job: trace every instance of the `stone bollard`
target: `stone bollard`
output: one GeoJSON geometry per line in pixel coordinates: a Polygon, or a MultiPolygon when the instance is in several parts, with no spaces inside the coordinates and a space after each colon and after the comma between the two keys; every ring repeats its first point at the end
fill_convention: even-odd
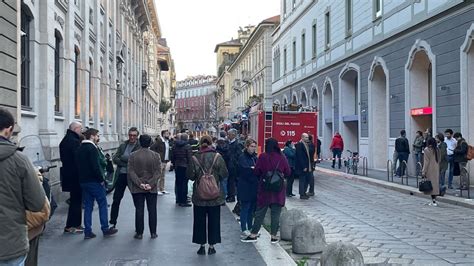
{"type": "Polygon", "coordinates": [[[316,219],[312,218],[307,218],[301,220],[294,225],[292,231],[292,251],[297,254],[313,254],[322,252],[327,244],[323,227],[316,219]]]}
{"type": "Polygon", "coordinates": [[[288,241],[292,240],[292,230],[295,224],[301,220],[309,217],[301,210],[297,209],[292,209],[284,212],[282,212],[280,220],[280,236],[282,240],[286,240],[288,241]]]}
{"type": "Polygon", "coordinates": [[[363,256],[356,246],[350,243],[344,243],[340,241],[331,244],[326,247],[322,254],[321,259],[321,266],[353,266],[364,265],[364,261],[363,256]]]}

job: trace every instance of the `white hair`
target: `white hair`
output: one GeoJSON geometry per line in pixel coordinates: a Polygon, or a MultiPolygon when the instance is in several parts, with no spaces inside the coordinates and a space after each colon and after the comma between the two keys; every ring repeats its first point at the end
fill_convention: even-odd
{"type": "Polygon", "coordinates": [[[69,128],[71,130],[72,130],[77,127],[79,126],[83,126],[82,125],[80,122],[74,121],[70,123],[69,128]]]}

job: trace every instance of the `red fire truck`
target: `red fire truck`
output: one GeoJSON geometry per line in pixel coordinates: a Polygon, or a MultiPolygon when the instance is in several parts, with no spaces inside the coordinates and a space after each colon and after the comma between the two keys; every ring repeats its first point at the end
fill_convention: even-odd
{"type": "Polygon", "coordinates": [[[278,111],[265,112],[260,105],[252,108],[249,112],[250,136],[257,141],[257,154],[263,152],[265,139],[272,137],[277,140],[281,148],[283,148],[286,141],[291,140],[295,143],[299,141],[303,133],[308,133],[314,137],[314,142],[316,142],[317,134],[317,122],[318,112],[278,111]]]}

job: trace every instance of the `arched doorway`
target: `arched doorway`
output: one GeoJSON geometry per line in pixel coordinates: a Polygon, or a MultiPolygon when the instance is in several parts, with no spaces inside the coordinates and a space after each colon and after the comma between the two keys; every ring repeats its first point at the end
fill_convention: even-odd
{"type": "Polygon", "coordinates": [[[319,111],[319,94],[317,88],[318,87],[313,87],[311,94],[311,106],[315,111],[319,111]]]}
{"type": "Polygon", "coordinates": [[[298,104],[298,101],[296,93],[293,93],[292,98],[292,99],[291,103],[294,104],[298,104]]]}
{"type": "Polygon", "coordinates": [[[342,70],[339,77],[339,89],[340,109],[339,107],[340,117],[339,123],[340,133],[344,139],[345,149],[353,151],[359,151],[359,80],[358,67],[353,64],[348,64],[342,70]]]}
{"type": "Polygon", "coordinates": [[[333,91],[331,79],[327,78],[324,84],[323,94],[322,111],[322,128],[323,126],[322,133],[323,137],[322,144],[322,155],[326,158],[331,155],[328,154],[333,135],[334,112],[333,105],[333,91]]]}
{"type": "Polygon", "coordinates": [[[306,93],[304,90],[301,92],[301,96],[300,103],[302,106],[302,107],[306,107],[308,106],[307,95],[306,97],[306,93]]]}
{"type": "Polygon", "coordinates": [[[474,115],[471,111],[474,105],[474,36],[474,22],[468,30],[466,36],[465,40],[461,48],[461,117],[461,130],[464,137],[468,143],[474,143],[474,115]]]}
{"type": "Polygon", "coordinates": [[[369,93],[369,159],[370,166],[375,169],[385,169],[387,160],[389,159],[388,147],[389,131],[389,113],[388,94],[389,90],[388,81],[388,70],[383,59],[376,57],[373,62],[370,70],[368,83],[369,93]]]}

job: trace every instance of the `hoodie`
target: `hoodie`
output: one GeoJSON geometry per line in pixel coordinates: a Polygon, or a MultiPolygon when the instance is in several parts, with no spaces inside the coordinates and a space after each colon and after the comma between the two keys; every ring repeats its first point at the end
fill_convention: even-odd
{"type": "Polygon", "coordinates": [[[0,167],[1,171],[0,180],[1,184],[0,189],[0,261],[13,259],[27,254],[29,246],[27,232],[26,211],[38,212],[42,210],[46,197],[42,187],[38,180],[37,174],[34,167],[26,156],[19,151],[18,147],[4,139],[0,139],[0,167]]]}
{"type": "Polygon", "coordinates": [[[341,135],[337,133],[333,138],[330,148],[331,150],[336,149],[344,150],[344,143],[341,135]]]}
{"type": "Polygon", "coordinates": [[[172,151],[172,153],[171,160],[174,167],[187,167],[191,160],[192,153],[192,149],[188,142],[181,140],[177,140],[172,151]]]}

